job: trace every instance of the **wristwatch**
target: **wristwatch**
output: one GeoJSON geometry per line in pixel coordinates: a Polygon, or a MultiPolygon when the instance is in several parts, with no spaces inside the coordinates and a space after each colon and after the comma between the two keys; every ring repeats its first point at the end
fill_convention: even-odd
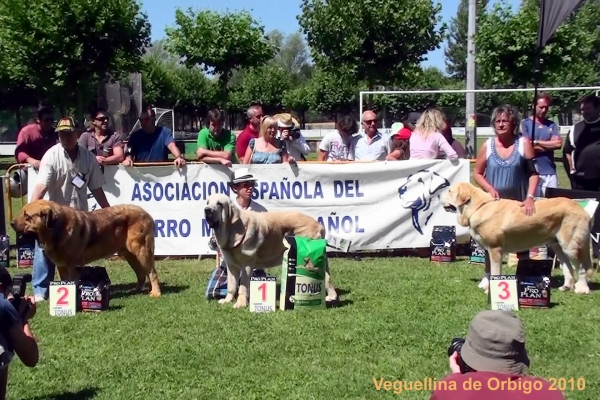
{"type": "Polygon", "coordinates": [[[530,194],[527,194],[527,197],[533,199],[534,199],[534,195],[530,194]]]}

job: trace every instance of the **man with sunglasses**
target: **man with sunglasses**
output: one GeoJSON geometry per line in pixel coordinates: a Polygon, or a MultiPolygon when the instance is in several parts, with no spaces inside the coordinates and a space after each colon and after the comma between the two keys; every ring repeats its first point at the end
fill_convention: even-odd
{"type": "Polygon", "coordinates": [[[385,161],[387,157],[392,151],[392,138],[388,135],[382,133],[378,131],[377,126],[378,121],[375,112],[368,110],[363,113],[362,120],[363,131],[357,139],[353,141],[349,152],[348,159],[355,161],[385,161]]]}
{"type": "Polygon", "coordinates": [[[58,142],[58,136],[53,127],[54,119],[54,110],[50,107],[46,106],[38,109],[36,121],[22,128],[18,134],[15,152],[15,157],[18,163],[27,164],[31,165],[37,172],[40,167],[40,162],[45,152],[58,142]]]}
{"type": "Polygon", "coordinates": [[[92,122],[92,126],[79,137],[78,142],[81,146],[91,151],[96,157],[96,159],[101,166],[118,164],[124,161],[125,157],[123,144],[120,135],[108,128],[108,113],[103,110],[98,110],[92,122]]]}
{"type": "Polygon", "coordinates": [[[174,164],[178,169],[184,167],[186,163],[174,140],[173,134],[169,128],[156,125],[156,113],[152,107],[148,106],[142,112],[139,119],[141,128],[130,135],[125,153],[126,156],[123,165],[129,167],[133,166],[133,162],[167,162],[169,152],[175,157],[174,164]]]}

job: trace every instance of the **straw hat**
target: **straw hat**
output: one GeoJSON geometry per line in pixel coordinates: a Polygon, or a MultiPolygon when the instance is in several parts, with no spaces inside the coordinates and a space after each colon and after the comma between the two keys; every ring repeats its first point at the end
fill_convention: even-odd
{"type": "Polygon", "coordinates": [[[278,127],[285,128],[294,129],[294,127],[299,127],[299,122],[288,113],[281,113],[283,114],[278,114],[274,115],[274,118],[277,119],[278,127]]]}

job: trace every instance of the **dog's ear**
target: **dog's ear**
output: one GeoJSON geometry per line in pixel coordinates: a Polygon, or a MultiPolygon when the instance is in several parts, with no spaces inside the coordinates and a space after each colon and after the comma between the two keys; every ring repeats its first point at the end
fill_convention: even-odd
{"type": "Polygon", "coordinates": [[[55,217],[54,212],[52,208],[49,207],[39,213],[41,218],[44,222],[45,226],[47,229],[51,229],[53,222],[53,221],[55,217]]]}
{"type": "Polygon", "coordinates": [[[243,222],[240,215],[240,210],[234,205],[228,202],[226,206],[228,214],[227,217],[230,224],[229,227],[229,246],[233,247],[237,247],[241,244],[245,237],[246,230],[243,222]]]}
{"type": "Polygon", "coordinates": [[[461,185],[456,188],[456,192],[455,199],[456,197],[457,206],[462,206],[468,203],[471,199],[471,192],[468,187],[466,187],[462,185],[461,185]]]}

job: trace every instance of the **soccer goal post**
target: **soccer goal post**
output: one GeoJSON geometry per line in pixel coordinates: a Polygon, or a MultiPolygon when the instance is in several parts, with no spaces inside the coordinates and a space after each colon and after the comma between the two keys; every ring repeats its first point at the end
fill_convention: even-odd
{"type": "MultiPolygon", "coordinates": [[[[487,93],[497,95],[501,93],[535,92],[535,88],[495,88],[493,89],[477,89],[473,90],[463,89],[450,89],[428,90],[385,90],[363,91],[359,91],[359,119],[362,124],[362,114],[364,110],[364,95],[397,95],[413,96],[426,95],[460,95],[465,96],[465,110],[466,106],[466,93],[487,93]]],[[[580,87],[574,86],[572,87],[541,87],[537,89],[539,93],[543,92],[572,91],[580,91],[593,93],[597,95],[600,91],[600,86],[582,86],[580,87]]],[[[413,111],[420,111],[420,104],[415,104],[413,111]]],[[[533,99],[532,97],[529,103],[532,103],[533,99]]],[[[520,104],[515,104],[515,106],[520,106],[520,104]]]]}

